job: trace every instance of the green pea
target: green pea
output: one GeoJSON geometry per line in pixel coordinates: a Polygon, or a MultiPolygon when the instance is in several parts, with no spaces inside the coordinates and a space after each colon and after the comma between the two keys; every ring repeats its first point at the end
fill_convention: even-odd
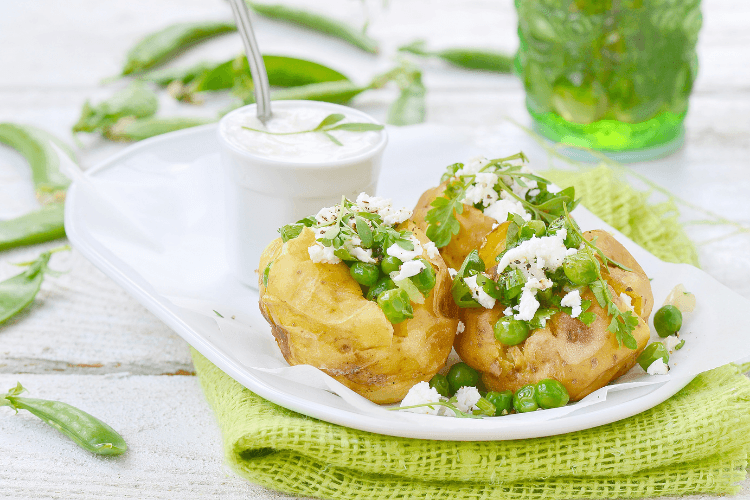
{"type": "Polygon", "coordinates": [[[397,289],[388,290],[380,294],[377,299],[378,304],[388,320],[393,324],[397,324],[413,317],[413,308],[407,292],[405,290],[397,288],[397,289]]]}
{"type": "Polygon", "coordinates": [[[655,328],[658,335],[663,338],[674,334],[680,330],[682,323],[682,314],[679,309],[672,305],[665,305],[658,310],[654,315],[653,322],[655,328]]]}
{"type": "Polygon", "coordinates": [[[463,362],[460,362],[453,365],[449,370],[447,377],[452,393],[454,393],[462,387],[476,387],[479,381],[479,373],[473,368],[463,362]]]}
{"type": "Polygon", "coordinates": [[[90,452],[101,455],[119,455],[127,451],[127,445],[122,437],[110,426],[93,416],[69,404],[56,401],[18,397],[25,389],[19,383],[5,395],[0,394],[0,406],[9,406],[15,410],[23,409],[28,411],[73,440],[76,444],[90,452]]]}
{"type": "Polygon", "coordinates": [[[399,271],[400,268],[403,263],[401,260],[396,257],[388,255],[382,259],[381,266],[382,272],[386,275],[390,275],[390,273],[399,271]]]}
{"type": "Polygon", "coordinates": [[[499,319],[494,326],[494,335],[496,340],[504,345],[511,346],[519,344],[525,341],[531,333],[527,322],[515,319],[511,316],[506,316],[499,319]]]}
{"type": "Polygon", "coordinates": [[[648,370],[648,367],[655,361],[661,357],[666,365],[669,360],[669,353],[665,346],[660,342],[655,342],[648,345],[640,355],[637,360],[639,364],[644,370],[648,370]]]}
{"type": "Polygon", "coordinates": [[[359,261],[352,264],[350,268],[350,273],[354,280],[365,286],[372,286],[376,284],[380,276],[380,267],[376,264],[360,262],[359,261]]]}
{"type": "Polygon", "coordinates": [[[520,239],[526,240],[530,239],[534,236],[541,237],[545,236],[546,232],[546,226],[544,222],[540,220],[530,220],[522,225],[519,231],[519,235],[520,239]]]}
{"type": "Polygon", "coordinates": [[[500,391],[501,392],[492,391],[487,393],[485,397],[488,400],[495,406],[496,410],[495,415],[500,416],[509,414],[513,408],[513,394],[510,390],[500,391]]]}
{"type": "Polygon", "coordinates": [[[421,270],[418,274],[410,278],[419,291],[426,295],[433,289],[436,283],[436,275],[431,263],[425,259],[421,258],[417,259],[425,264],[425,269],[421,270]]]}
{"type": "Polygon", "coordinates": [[[536,389],[534,385],[527,385],[517,390],[513,397],[513,408],[519,413],[531,412],[537,410],[539,407],[535,397],[536,389]]]}
{"type": "Polygon", "coordinates": [[[376,284],[369,289],[366,296],[366,300],[376,301],[379,295],[388,290],[395,289],[396,287],[395,283],[387,276],[381,276],[376,284]]]}
{"type": "Polygon", "coordinates": [[[564,259],[562,267],[568,280],[575,285],[584,285],[595,281],[598,277],[597,272],[599,267],[598,263],[588,252],[580,251],[564,259]]]}
{"type": "Polygon", "coordinates": [[[429,383],[430,387],[435,388],[440,395],[448,398],[452,396],[450,385],[446,376],[438,373],[432,377],[429,383]]]}
{"type": "Polygon", "coordinates": [[[569,400],[569,395],[567,390],[563,384],[556,380],[552,379],[544,379],[537,383],[535,387],[535,398],[540,407],[546,409],[561,407],[566,405],[569,400]]]}

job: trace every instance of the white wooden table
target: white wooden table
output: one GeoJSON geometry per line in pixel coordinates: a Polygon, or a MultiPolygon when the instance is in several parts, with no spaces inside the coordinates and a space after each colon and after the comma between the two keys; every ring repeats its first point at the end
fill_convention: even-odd
{"type": "MultiPolygon", "coordinates": [[[[117,461],[92,456],[28,414],[0,410],[0,497],[87,499],[116,498],[281,498],[285,496],[248,483],[224,467],[219,430],[194,375],[187,344],[75,251],[54,256],[52,267],[69,271],[60,277],[47,279],[34,305],[0,329],[0,391],[22,382],[35,397],[64,400],[104,419],[126,437],[131,450],[117,461]]],[[[103,86],[100,81],[119,72],[127,49],[140,37],[173,22],[206,19],[230,19],[230,8],[220,0],[133,0],[128,2],[0,0],[0,120],[35,124],[71,142],[69,131],[86,99],[97,101],[110,96],[122,83],[103,86]]],[[[742,224],[750,225],[750,31],[750,4],[742,0],[712,0],[704,2],[704,25],[699,44],[701,68],[688,114],[686,146],[678,153],[663,161],[634,165],[633,169],[683,198],[742,224]]],[[[313,58],[336,68],[362,82],[393,65],[396,47],[423,37],[432,47],[481,46],[514,51],[517,45],[515,12],[511,0],[494,1],[400,0],[396,2],[327,0],[316,2],[315,7],[354,24],[362,24],[364,3],[371,19],[370,34],[382,42],[382,53],[375,58],[324,37],[255,18],[257,36],[264,52],[313,58]]],[[[488,135],[503,126],[505,115],[528,124],[522,88],[517,78],[455,70],[433,62],[425,64],[429,122],[467,127],[488,135]]],[[[699,246],[702,269],[750,299],[750,237],[746,234],[699,246]]],[[[21,157],[0,147],[0,217],[16,216],[34,207],[30,175],[21,157]]],[[[238,35],[232,34],[212,41],[185,56],[184,61],[228,58],[242,50],[238,35]]],[[[85,169],[124,147],[92,136],[82,138],[78,158],[85,169]]],[[[395,89],[368,92],[355,101],[355,106],[383,119],[395,89]]],[[[18,272],[11,263],[30,259],[52,244],[0,253],[0,280],[18,272]]],[[[161,115],[187,114],[213,116],[222,103],[214,102],[197,109],[163,99],[161,115]]],[[[696,226],[689,231],[697,242],[725,233],[728,229],[696,226]]],[[[750,498],[750,480],[746,480],[740,497],[750,498]]]]}

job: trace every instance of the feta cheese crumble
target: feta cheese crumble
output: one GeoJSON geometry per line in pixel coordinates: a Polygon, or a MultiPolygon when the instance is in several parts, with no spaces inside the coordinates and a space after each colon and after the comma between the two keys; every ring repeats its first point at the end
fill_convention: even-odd
{"type": "Polygon", "coordinates": [[[457,333],[463,333],[465,330],[465,326],[463,322],[459,320],[458,322],[457,329],[457,333]]]}
{"type": "Polygon", "coordinates": [[[370,196],[363,192],[358,195],[355,204],[358,211],[373,213],[380,215],[384,223],[388,225],[395,225],[405,221],[412,215],[412,211],[404,208],[394,208],[392,205],[392,200],[374,196],[370,196]]]}
{"type": "Polygon", "coordinates": [[[308,251],[311,261],[315,263],[338,264],[342,260],[334,254],[334,247],[327,247],[319,243],[316,243],[309,247],[308,251]]]}
{"type": "MultiPolygon", "coordinates": [[[[413,386],[401,402],[399,406],[405,407],[430,403],[436,403],[441,401],[441,397],[435,388],[430,387],[428,382],[423,381],[413,386]]],[[[442,407],[436,404],[434,407],[424,406],[414,408],[410,408],[403,410],[406,411],[420,414],[437,415],[442,407]]]]}
{"type": "Polygon", "coordinates": [[[479,409],[476,405],[481,396],[476,387],[465,386],[458,389],[458,390],[455,394],[456,401],[455,405],[461,412],[469,412],[475,409],[479,409]]]}
{"type": "Polygon", "coordinates": [[[674,351],[676,346],[682,342],[682,339],[681,339],[675,335],[671,335],[667,337],[662,341],[666,348],[670,353],[674,351]]]}
{"type": "Polygon", "coordinates": [[[483,307],[487,309],[491,309],[494,307],[496,300],[485,292],[482,287],[477,284],[477,275],[465,278],[464,277],[464,282],[470,290],[474,299],[483,307]]]}
{"type": "Polygon", "coordinates": [[[428,241],[423,247],[425,252],[428,257],[428,258],[432,259],[436,258],[440,255],[438,250],[435,244],[431,241],[428,241]]]}
{"type": "Polygon", "coordinates": [[[407,250],[395,243],[386,250],[387,255],[395,257],[405,263],[412,260],[422,255],[423,249],[418,239],[412,235],[409,238],[415,248],[412,250],[407,250]]]}
{"type": "Polygon", "coordinates": [[[525,210],[520,202],[514,199],[508,200],[500,200],[486,207],[483,212],[487,216],[493,218],[501,223],[506,221],[509,213],[513,213],[522,217],[525,222],[531,220],[531,215],[525,210]]]}
{"type": "Polygon", "coordinates": [[[669,370],[668,365],[664,363],[663,358],[658,358],[648,366],[647,373],[650,375],[666,375],[669,370]]]}
{"type": "Polygon", "coordinates": [[[418,274],[426,267],[423,261],[412,260],[403,263],[400,268],[399,271],[391,273],[391,279],[395,282],[400,281],[404,279],[409,278],[418,274]]]}
{"type": "Polygon", "coordinates": [[[573,290],[565,295],[562,299],[560,304],[564,307],[572,307],[571,317],[576,318],[580,315],[582,311],[581,302],[582,302],[579,290],[573,290]]]}

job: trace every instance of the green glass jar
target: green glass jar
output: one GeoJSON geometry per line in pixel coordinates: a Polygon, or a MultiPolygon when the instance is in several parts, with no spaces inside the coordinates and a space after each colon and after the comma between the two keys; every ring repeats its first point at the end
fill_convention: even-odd
{"type": "Polygon", "coordinates": [[[515,63],[526,90],[526,103],[537,130],[553,141],[610,152],[657,149],[680,140],[690,92],[697,73],[696,43],[702,20],[699,0],[516,0],[519,23],[520,46],[515,63]]]}

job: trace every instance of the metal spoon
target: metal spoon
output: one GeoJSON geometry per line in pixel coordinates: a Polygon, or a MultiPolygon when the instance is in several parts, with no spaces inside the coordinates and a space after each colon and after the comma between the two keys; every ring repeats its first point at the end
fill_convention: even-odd
{"type": "Polygon", "coordinates": [[[270,94],[270,87],[264,62],[256,41],[250,20],[248,8],[244,0],[230,0],[230,2],[237,26],[242,38],[253,82],[256,105],[257,116],[260,121],[265,124],[272,116],[270,94]]]}

